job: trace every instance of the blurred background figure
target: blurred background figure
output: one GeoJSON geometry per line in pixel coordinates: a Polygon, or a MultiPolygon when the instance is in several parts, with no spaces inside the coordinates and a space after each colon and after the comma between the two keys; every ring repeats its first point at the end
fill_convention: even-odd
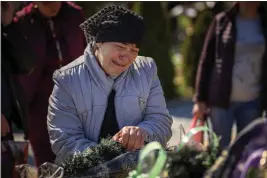
{"type": "MultiPolygon", "coordinates": [[[[27,140],[28,135],[27,132],[27,110],[24,97],[25,95],[22,88],[16,80],[15,75],[29,74],[33,71],[35,58],[27,42],[19,32],[11,36],[8,35],[2,31],[1,36],[1,103],[1,145],[4,141],[13,140],[13,134],[12,123],[16,124],[16,127],[24,131],[24,136],[27,140]],[[19,45],[24,43],[24,46],[19,45]]],[[[1,176],[6,178],[13,177],[14,160],[13,156],[9,154],[9,150],[5,149],[1,147],[1,176]]],[[[1,2],[1,26],[2,28],[10,24],[12,21],[14,11],[14,7],[12,3],[6,2],[1,2]]]]}
{"type": "Polygon", "coordinates": [[[200,117],[207,113],[207,108],[210,108],[210,116],[213,129],[218,135],[222,136],[221,145],[224,148],[231,142],[231,132],[234,121],[237,127],[237,133],[250,123],[263,115],[263,111],[267,109],[267,47],[266,43],[267,37],[267,13],[263,6],[260,2],[238,2],[228,11],[218,14],[211,23],[204,45],[201,56],[197,75],[196,92],[194,99],[196,103],[193,109],[193,113],[200,117]]]}
{"type": "MultiPolygon", "coordinates": [[[[29,139],[33,149],[36,165],[39,166],[45,162],[53,162],[55,157],[51,150],[47,128],[46,120],[48,104],[48,99],[53,87],[52,76],[53,72],[60,67],[67,64],[76,58],[83,54],[86,45],[86,41],[82,31],[79,26],[85,19],[81,8],[73,3],[69,2],[32,2],[23,7],[22,10],[18,11],[13,19],[13,21],[10,25],[6,26],[4,30],[7,35],[10,36],[22,31],[22,37],[26,39],[37,55],[36,59],[35,71],[29,76],[18,77],[20,82],[26,92],[27,102],[29,106],[29,118],[28,122],[29,132],[29,139]]],[[[17,42],[15,38],[13,42],[25,48],[25,44],[17,42]]]]}

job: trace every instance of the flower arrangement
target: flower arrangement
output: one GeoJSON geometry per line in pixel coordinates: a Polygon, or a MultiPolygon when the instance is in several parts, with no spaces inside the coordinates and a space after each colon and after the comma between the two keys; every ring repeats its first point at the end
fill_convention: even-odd
{"type": "Polygon", "coordinates": [[[139,166],[135,171],[133,171],[129,174],[128,178],[155,178],[159,177],[166,178],[200,178],[204,175],[205,171],[211,167],[215,162],[219,153],[219,140],[215,134],[207,127],[198,127],[192,129],[186,134],[178,145],[178,146],[166,150],[155,143],[150,143],[141,151],[138,165],[148,167],[144,162],[146,156],[151,156],[150,152],[155,151],[157,156],[153,166],[148,172],[142,174],[142,170],[139,166]],[[195,134],[202,131],[208,131],[212,133],[213,137],[213,142],[209,144],[206,148],[200,143],[197,143],[189,139],[195,134]]]}

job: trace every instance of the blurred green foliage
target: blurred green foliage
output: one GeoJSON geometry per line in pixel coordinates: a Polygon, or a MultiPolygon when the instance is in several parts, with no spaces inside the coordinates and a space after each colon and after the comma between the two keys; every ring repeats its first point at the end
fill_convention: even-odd
{"type": "Polygon", "coordinates": [[[197,67],[199,59],[204,42],[206,33],[208,29],[210,23],[212,19],[212,12],[208,9],[206,9],[198,16],[194,25],[193,30],[193,34],[187,36],[184,42],[181,47],[181,51],[183,58],[183,74],[185,79],[186,85],[190,87],[194,87],[196,73],[197,71],[197,67]]]}
{"type": "Polygon", "coordinates": [[[171,58],[171,45],[170,41],[171,39],[170,28],[169,24],[170,20],[167,9],[167,2],[136,2],[133,6],[133,10],[143,16],[145,21],[146,29],[146,34],[143,40],[140,51],[140,55],[151,57],[155,60],[158,68],[158,75],[162,85],[166,99],[171,99],[177,96],[174,84],[174,76],[175,78],[174,67],[171,58]]]}

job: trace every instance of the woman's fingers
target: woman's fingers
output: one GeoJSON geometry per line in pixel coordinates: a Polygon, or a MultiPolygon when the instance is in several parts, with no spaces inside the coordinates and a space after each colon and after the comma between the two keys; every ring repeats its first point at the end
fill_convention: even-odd
{"type": "Polygon", "coordinates": [[[126,149],[129,151],[134,151],[143,147],[144,145],[144,141],[147,133],[146,132],[146,131],[138,127],[132,126],[127,126],[125,127],[112,138],[116,141],[119,141],[124,147],[126,149]]]}

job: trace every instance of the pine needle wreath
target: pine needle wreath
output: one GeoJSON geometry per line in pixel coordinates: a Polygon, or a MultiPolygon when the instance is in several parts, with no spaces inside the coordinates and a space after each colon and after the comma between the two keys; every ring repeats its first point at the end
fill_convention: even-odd
{"type": "Polygon", "coordinates": [[[218,148],[214,148],[213,146],[208,146],[206,150],[202,151],[203,150],[199,150],[194,147],[189,145],[185,145],[181,150],[173,152],[168,152],[168,164],[167,168],[169,177],[174,178],[199,178],[203,176],[206,170],[210,168],[215,162],[217,158],[219,152],[218,148]]]}
{"type": "Polygon", "coordinates": [[[60,163],[59,166],[63,167],[64,169],[64,176],[83,176],[85,171],[93,167],[103,163],[109,161],[118,156],[124,153],[125,153],[125,149],[123,147],[121,143],[116,142],[109,138],[105,138],[107,139],[102,139],[99,144],[95,147],[86,149],[85,151],[81,152],[76,152],[72,155],[66,160],[60,163]]]}

